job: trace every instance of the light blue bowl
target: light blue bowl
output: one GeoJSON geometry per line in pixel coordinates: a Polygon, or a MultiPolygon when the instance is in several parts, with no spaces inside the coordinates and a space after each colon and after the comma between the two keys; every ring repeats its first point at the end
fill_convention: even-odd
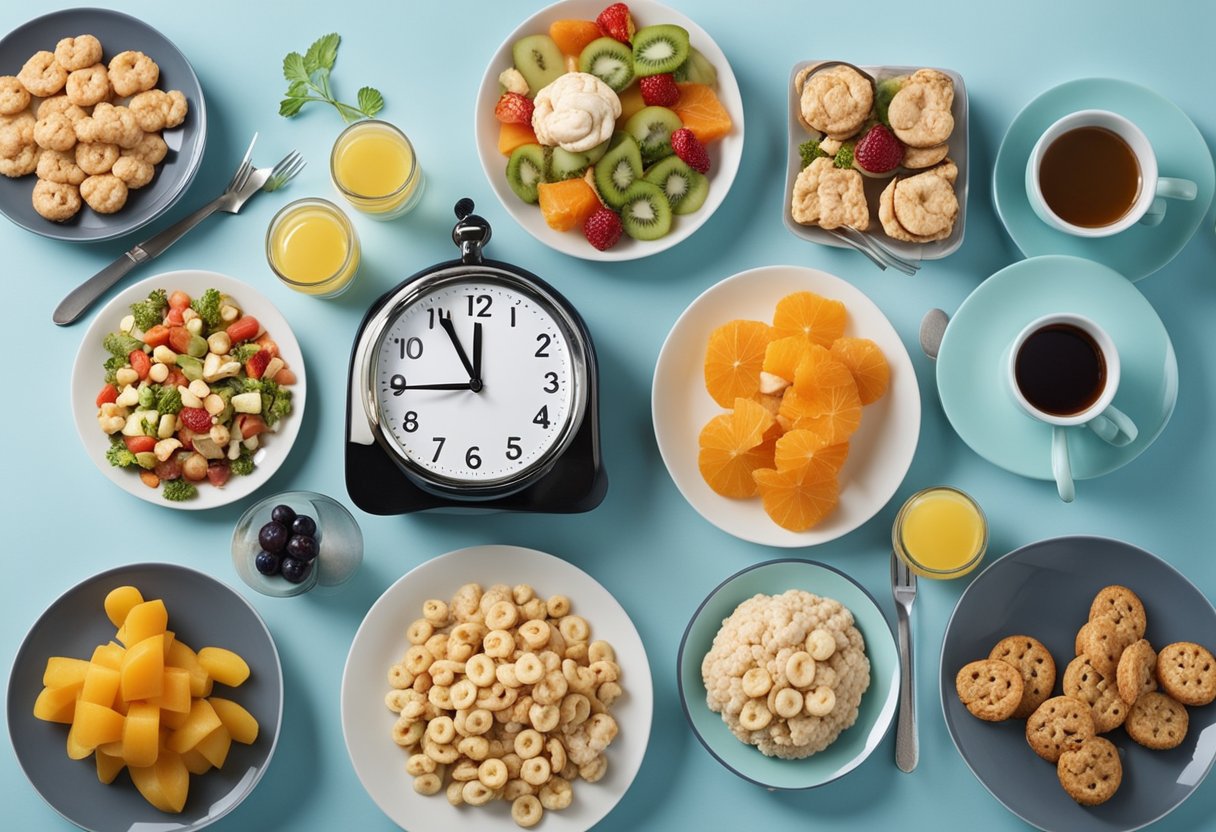
{"type": "Polygon", "coordinates": [[[899,685],[899,662],[891,626],[869,592],[846,574],[820,563],[797,559],[778,559],[747,567],[720,584],[695,611],[682,640],[678,656],[678,681],[681,704],[697,738],[715,759],[739,777],[769,789],[796,790],[818,787],[843,776],[861,764],[879,744],[893,724],[899,685]],[[721,625],[740,603],[758,593],[777,594],[797,588],[839,601],[851,610],[871,664],[871,682],[861,701],[857,721],[824,750],[802,760],[786,760],[763,755],[758,749],[735,738],[718,714],[708,708],[700,665],[721,625]]]}

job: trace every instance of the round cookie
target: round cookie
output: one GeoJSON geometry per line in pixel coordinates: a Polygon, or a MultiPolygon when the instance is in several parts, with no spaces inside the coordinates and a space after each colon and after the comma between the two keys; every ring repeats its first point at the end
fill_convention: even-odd
{"type": "Polygon", "coordinates": [[[57,62],[53,53],[44,50],[37,52],[26,61],[17,77],[30,94],[39,97],[50,97],[60,92],[65,85],[68,73],[66,69],[57,62]]]}
{"type": "Polygon", "coordinates": [[[1109,741],[1101,737],[1092,737],[1082,742],[1078,747],[1070,749],[1061,754],[1057,766],[1058,779],[1065,790],[1078,804],[1088,806],[1100,805],[1110,799],[1117,792],[1122,780],[1122,765],[1117,748],[1109,741]]]}
{"type": "Polygon", "coordinates": [[[31,143],[22,146],[13,154],[0,155],[0,175],[11,178],[19,178],[35,171],[41,151],[37,145],[31,143]]]}
{"type": "Polygon", "coordinates": [[[1013,666],[1003,661],[992,659],[973,661],[961,668],[956,676],[956,689],[961,701],[974,716],[986,721],[1002,721],[1012,716],[1022,698],[1024,685],[1021,673],[1013,666]]]}
{"type": "Polygon", "coordinates": [[[64,68],[70,72],[86,68],[101,61],[102,57],[102,47],[98,39],[90,34],[83,34],[75,37],[67,37],[58,41],[54,53],[55,60],[64,68]]]}
{"type": "Polygon", "coordinates": [[[872,80],[851,67],[838,65],[810,74],[801,87],[800,108],[802,117],[809,126],[835,139],[845,139],[858,132],[870,114],[873,104],[874,89],[872,80]]]}
{"type": "Polygon", "coordinates": [[[14,115],[23,111],[29,106],[31,98],[29,92],[16,76],[0,76],[0,115],[14,115]]]}
{"type": "Polygon", "coordinates": [[[1177,747],[1185,739],[1189,722],[1189,714],[1183,705],[1166,695],[1158,692],[1147,692],[1140,696],[1132,707],[1124,725],[1126,732],[1134,741],[1147,748],[1155,750],[1164,750],[1177,747]]]}
{"type": "Polygon", "coordinates": [[[1130,642],[1126,641],[1124,635],[1112,619],[1101,617],[1088,622],[1082,652],[1089,660],[1093,667],[1107,679],[1114,679],[1123,652],[1130,642]]]}
{"type": "Polygon", "coordinates": [[[950,233],[959,211],[959,204],[951,183],[944,177],[931,172],[918,174],[899,181],[893,192],[893,204],[896,218],[901,226],[915,236],[931,236],[950,233]]]}
{"type": "Polygon", "coordinates": [[[949,151],[949,143],[944,143],[926,148],[918,148],[906,147],[903,159],[901,163],[905,169],[923,169],[931,167],[945,159],[949,151]]]}
{"type": "Polygon", "coordinates": [[[1088,621],[1077,631],[1074,643],[1074,655],[1079,656],[1084,654],[1084,645],[1089,633],[1090,625],[1088,621]]]}
{"type": "Polygon", "coordinates": [[[27,146],[34,144],[34,128],[37,121],[30,112],[23,112],[10,116],[0,116],[0,156],[13,157],[17,155],[27,146]]]}
{"type": "Polygon", "coordinates": [[[1141,639],[1125,649],[1119,661],[1116,674],[1116,684],[1121,697],[1127,704],[1134,704],[1142,694],[1158,689],[1155,675],[1157,655],[1147,640],[1141,639]]]}
{"type": "Polygon", "coordinates": [[[49,150],[44,150],[40,155],[37,163],[36,174],[40,179],[63,184],[78,185],[83,182],[87,175],[76,163],[74,153],[49,150]]]}
{"type": "Polygon", "coordinates": [[[81,200],[79,189],[74,184],[58,183],[40,179],[34,187],[32,194],[32,203],[34,208],[42,217],[55,222],[63,222],[74,216],[81,209],[81,200]]]}
{"type": "Polygon", "coordinates": [[[109,63],[108,72],[110,83],[116,95],[120,97],[126,97],[154,88],[159,80],[159,66],[148,56],[142,52],[129,50],[116,54],[109,63]]]}
{"type": "Polygon", "coordinates": [[[80,194],[92,210],[100,214],[109,214],[117,212],[125,205],[128,195],[128,188],[125,182],[111,173],[89,176],[80,185],[80,194]]]}
{"type": "Polygon", "coordinates": [[[1054,764],[1064,751],[1077,746],[1088,738],[1095,736],[1096,730],[1089,705],[1068,696],[1057,696],[1045,700],[1027,719],[1025,734],[1028,743],[1037,755],[1054,764]]]}
{"type": "Polygon", "coordinates": [[[65,93],[70,102],[82,108],[92,106],[100,102],[108,100],[111,90],[108,73],[104,64],[98,63],[91,66],[73,71],[68,76],[65,87],[65,93]]]}
{"type": "Polygon", "coordinates": [[[1111,619],[1129,644],[1144,637],[1146,626],[1146,613],[1142,602],[1134,592],[1124,586],[1110,585],[1100,590],[1092,601],[1089,616],[1090,622],[1099,617],[1111,619]]]}
{"type": "Polygon", "coordinates": [[[1096,730],[1099,734],[1111,731],[1123,724],[1127,714],[1128,706],[1119,695],[1116,685],[1102,676],[1083,654],[1073,659],[1066,668],[1063,679],[1064,694],[1079,700],[1090,706],[1096,730]]]}
{"type": "Polygon", "coordinates": [[[1206,706],[1216,699],[1216,658],[1203,646],[1190,642],[1177,642],[1163,647],[1157,657],[1157,677],[1162,689],[1181,704],[1193,706],[1206,706]]]}
{"type": "Polygon", "coordinates": [[[922,69],[913,73],[892,99],[888,108],[888,119],[893,132],[905,145],[915,148],[927,148],[944,143],[949,139],[954,127],[954,120],[951,110],[954,97],[953,82],[948,76],[934,70],[922,69]]]}
{"type": "Polygon", "coordinates": [[[1032,637],[1024,635],[1017,635],[1004,638],[994,646],[988,658],[1002,660],[1018,669],[1023,678],[1024,688],[1022,699],[1013,714],[1013,718],[1027,718],[1050,696],[1056,680],[1056,666],[1050,653],[1042,643],[1032,637]]]}

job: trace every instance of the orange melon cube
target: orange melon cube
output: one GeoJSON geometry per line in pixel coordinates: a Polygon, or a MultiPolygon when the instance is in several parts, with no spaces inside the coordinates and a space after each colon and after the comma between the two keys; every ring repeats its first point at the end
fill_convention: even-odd
{"type": "Polygon", "coordinates": [[[167,730],[171,733],[184,725],[189,717],[189,710],[182,712],[171,711],[162,709],[160,713],[160,718],[162,730],[167,730]]]}
{"type": "Polygon", "coordinates": [[[259,730],[259,725],[256,719],[241,705],[233,701],[218,697],[209,697],[209,702],[234,741],[244,744],[251,744],[256,740],[259,730]]]}
{"type": "Polygon", "coordinates": [[[81,700],[100,705],[111,706],[114,702],[119,690],[121,674],[118,670],[99,664],[91,664],[83,685],[80,696],[81,700]]]}
{"type": "Polygon", "coordinates": [[[216,729],[222,726],[221,721],[208,701],[204,699],[194,700],[186,721],[170,735],[166,746],[172,751],[179,754],[194,748],[208,735],[216,729]]]}
{"type": "Polygon", "coordinates": [[[125,638],[124,643],[129,647],[150,637],[165,633],[167,628],[168,616],[167,610],[162,600],[157,599],[137,604],[130,609],[121,627],[124,632],[125,638]]]}
{"type": "Polygon", "coordinates": [[[554,183],[542,183],[538,184],[539,205],[546,222],[552,228],[559,231],[567,231],[574,228],[581,228],[588,217],[600,208],[600,202],[593,189],[584,179],[577,178],[554,183]]]}
{"type": "Polygon", "coordinates": [[[189,772],[193,775],[201,775],[207,773],[213,767],[210,761],[200,753],[198,749],[193,749],[180,755],[182,761],[189,772]]]}
{"type": "Polygon", "coordinates": [[[122,659],[126,649],[113,641],[107,644],[98,646],[94,651],[90,660],[90,663],[102,665],[117,670],[121,668],[122,659]]]}
{"type": "Polygon", "coordinates": [[[232,687],[236,687],[242,684],[250,675],[250,668],[243,658],[234,652],[224,648],[212,647],[205,647],[198,652],[198,662],[215,682],[232,687]]]}
{"type": "Polygon", "coordinates": [[[43,685],[52,688],[63,687],[83,682],[89,669],[90,662],[78,659],[65,657],[50,657],[47,662],[43,677],[43,685]]]}
{"type": "Polygon", "coordinates": [[[121,757],[129,767],[150,767],[157,761],[160,749],[160,708],[154,705],[145,703],[135,703],[130,706],[122,735],[121,757]]]}
{"type": "Polygon", "coordinates": [[[647,106],[638,84],[633,84],[619,94],[619,98],[622,112],[617,121],[618,124],[622,124],[642,109],[647,106]]]}
{"type": "Polygon", "coordinates": [[[549,35],[564,55],[578,57],[585,47],[592,41],[603,35],[596,21],[577,19],[563,19],[554,21],[549,28],[549,35]]]}
{"type": "Polygon", "coordinates": [[[72,727],[70,731],[78,745],[91,751],[99,745],[122,739],[125,718],[109,707],[81,700],[77,702],[72,727]]]}
{"type": "Polygon", "coordinates": [[[184,807],[188,794],[190,773],[179,755],[166,749],[159,756],[155,764],[147,767],[129,767],[132,780],[143,797],[156,808],[167,813],[180,813],[184,807]]]}
{"type": "Polygon", "coordinates": [[[705,144],[721,139],[730,133],[733,128],[733,121],[712,88],[704,84],[690,83],[679,83],[680,97],[676,104],[671,108],[679,117],[684,126],[691,130],[698,139],[705,144]]]}
{"type": "Polygon", "coordinates": [[[162,696],[163,688],[164,664],[163,632],[139,641],[127,650],[123,660],[121,672],[121,695],[128,702],[162,696]]]}
{"type": "Polygon", "coordinates": [[[197,655],[188,645],[176,639],[170,646],[168,656],[165,661],[166,665],[187,670],[190,674],[190,692],[192,697],[202,697],[208,695],[210,682],[210,676],[198,661],[197,655]]]}
{"type": "Polygon", "coordinates": [[[105,753],[99,749],[94,755],[97,776],[100,782],[107,785],[113,782],[117,776],[126,765],[122,758],[105,753]]]}
{"type": "Polygon", "coordinates": [[[195,749],[216,768],[222,768],[230,749],[232,741],[229,733],[222,724],[196,745],[195,749]]]}
{"type": "Polygon", "coordinates": [[[143,596],[137,588],[132,586],[120,586],[110,591],[104,601],[104,608],[107,616],[115,628],[123,626],[127,615],[131,609],[144,602],[143,596]]]}
{"type": "Polygon", "coordinates": [[[72,724],[77,699],[84,682],[80,682],[75,684],[57,688],[44,688],[36,699],[33,710],[33,715],[40,720],[68,724],[72,724]]]}
{"type": "Polygon", "coordinates": [[[537,143],[537,138],[530,125],[514,123],[500,123],[497,149],[505,156],[510,156],[513,151],[523,145],[537,143]]]}

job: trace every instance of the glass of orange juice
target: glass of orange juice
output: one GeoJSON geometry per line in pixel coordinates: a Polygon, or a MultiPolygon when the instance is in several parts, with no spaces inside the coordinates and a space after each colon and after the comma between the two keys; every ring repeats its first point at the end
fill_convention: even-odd
{"type": "Polygon", "coordinates": [[[273,217],[266,235],[266,253],[270,266],[280,280],[294,290],[321,297],[334,297],[346,290],[354,280],[360,261],[360,245],[354,229],[346,215],[334,203],[318,198],[304,198],[288,204],[273,217]]]}
{"type": "Polygon", "coordinates": [[[373,219],[390,220],[405,214],[416,206],[423,192],[423,177],[412,145],[404,133],[388,122],[374,119],[366,119],[355,123],[345,129],[335,141],[330,159],[331,178],[336,188],[350,204],[373,219]]]}
{"type": "Polygon", "coordinates": [[[898,513],[892,531],[892,542],[895,552],[917,575],[934,579],[947,579],[961,577],[976,568],[982,559],[988,543],[988,528],[986,518],[981,508],[970,496],[959,490],[944,485],[920,491],[909,498],[898,513]]]}

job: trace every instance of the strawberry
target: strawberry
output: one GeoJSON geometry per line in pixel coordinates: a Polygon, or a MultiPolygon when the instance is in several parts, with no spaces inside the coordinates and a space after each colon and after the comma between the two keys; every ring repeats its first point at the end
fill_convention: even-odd
{"type": "Polygon", "coordinates": [[[614,3],[606,8],[597,16],[596,21],[604,35],[628,44],[636,32],[636,28],[628,7],[625,3],[614,3]]]}
{"type": "Polygon", "coordinates": [[[680,91],[673,77],[669,72],[660,74],[642,77],[639,81],[640,89],[643,100],[649,106],[656,106],[671,107],[679,101],[680,91]]]}
{"type": "Polygon", "coordinates": [[[183,426],[196,434],[205,434],[209,433],[212,425],[211,416],[206,410],[201,408],[183,407],[179,413],[179,417],[183,426]]]}
{"type": "Polygon", "coordinates": [[[865,173],[880,174],[892,171],[900,165],[904,156],[904,146],[888,127],[881,124],[876,124],[865,132],[854,148],[853,166],[865,173]]]}
{"type": "Polygon", "coordinates": [[[265,349],[260,349],[254,355],[250,357],[246,363],[246,375],[251,378],[256,379],[261,379],[271,359],[269,351],[265,349]]]}
{"type": "Polygon", "coordinates": [[[512,92],[507,92],[500,98],[495,107],[495,116],[497,120],[503,123],[531,124],[534,107],[533,101],[518,93],[512,92]]]}
{"type": "Polygon", "coordinates": [[[599,208],[585,221],[583,229],[586,238],[597,250],[604,251],[615,245],[621,236],[622,232],[622,224],[619,216],[611,210],[606,208],[599,208]]]}
{"type": "Polygon", "coordinates": [[[689,128],[681,128],[671,133],[670,142],[675,155],[695,170],[703,174],[707,173],[710,167],[710,161],[706,149],[689,128]]]}

